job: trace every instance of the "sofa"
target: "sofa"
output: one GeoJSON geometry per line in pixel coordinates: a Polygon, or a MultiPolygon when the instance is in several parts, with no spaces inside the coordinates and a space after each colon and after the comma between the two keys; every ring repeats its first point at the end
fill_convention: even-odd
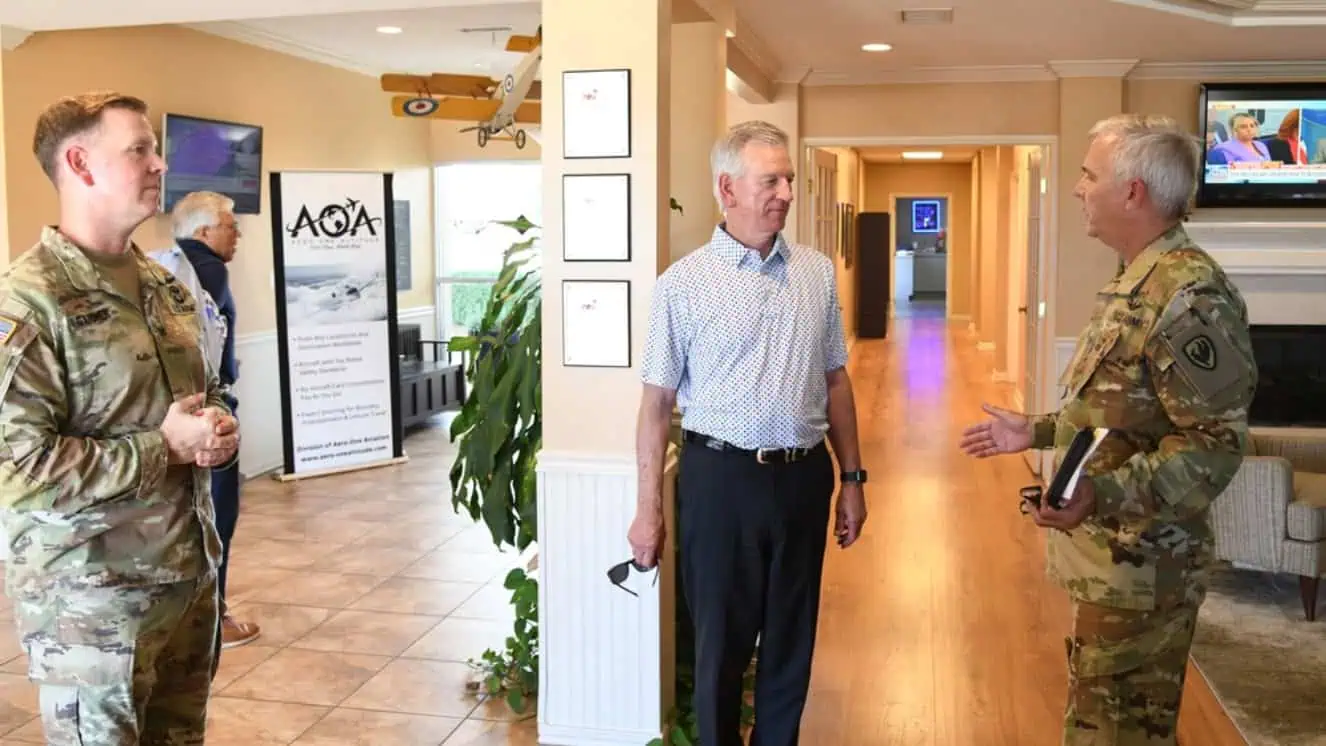
{"type": "Polygon", "coordinates": [[[1326,571],[1326,429],[1253,430],[1244,462],[1229,487],[1214,501],[1211,514],[1217,558],[1242,567],[1272,573],[1286,573],[1298,576],[1305,617],[1310,622],[1316,619],[1319,584],[1326,571]]]}

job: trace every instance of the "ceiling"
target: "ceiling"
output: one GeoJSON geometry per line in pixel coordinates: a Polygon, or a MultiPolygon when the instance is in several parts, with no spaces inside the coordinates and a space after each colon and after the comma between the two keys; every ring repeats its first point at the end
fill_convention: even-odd
{"type": "Polygon", "coordinates": [[[904,163],[923,164],[946,163],[969,163],[975,158],[978,150],[977,146],[955,146],[949,145],[932,147],[919,145],[907,147],[881,146],[858,147],[854,148],[865,162],[872,163],[904,163]],[[943,157],[938,159],[916,160],[903,159],[902,153],[906,151],[918,151],[941,152],[943,157]]]}
{"type": "MultiPolygon", "coordinates": [[[[1260,72],[1267,62],[1320,60],[1326,24],[1326,0],[866,0],[808,3],[798,0],[732,0],[737,16],[735,42],[776,80],[828,85],[959,80],[1050,79],[1065,66],[1107,59],[1124,71],[1140,60],[1141,66],[1239,59],[1239,64],[1224,63],[1230,77],[1260,72]],[[950,8],[952,20],[938,24],[901,23],[900,11],[910,8],[950,8]],[[860,51],[866,42],[887,42],[894,50],[881,54],[860,51]]],[[[2,0],[0,23],[28,30],[176,23],[375,75],[387,71],[503,74],[519,62],[519,55],[500,51],[508,34],[531,34],[539,22],[540,3],[494,0],[229,0],[225,3],[181,2],[177,0],[2,0]],[[487,26],[510,27],[511,31],[465,34],[460,29],[487,26]],[[405,32],[391,37],[373,31],[379,25],[399,25],[405,32]]],[[[1300,74],[1323,77],[1326,63],[1303,63],[1300,74]]],[[[695,0],[677,0],[679,8],[693,13],[695,0]]]]}

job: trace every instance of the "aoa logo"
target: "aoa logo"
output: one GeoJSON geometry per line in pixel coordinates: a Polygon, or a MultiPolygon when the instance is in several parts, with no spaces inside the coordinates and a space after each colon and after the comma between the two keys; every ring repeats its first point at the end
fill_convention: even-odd
{"type": "Polygon", "coordinates": [[[347,198],[343,204],[334,203],[325,205],[315,216],[307,204],[302,206],[293,224],[287,225],[286,230],[291,238],[332,238],[357,237],[361,231],[366,231],[369,236],[377,236],[377,225],[383,222],[383,217],[372,217],[365,206],[358,200],[347,198]]]}

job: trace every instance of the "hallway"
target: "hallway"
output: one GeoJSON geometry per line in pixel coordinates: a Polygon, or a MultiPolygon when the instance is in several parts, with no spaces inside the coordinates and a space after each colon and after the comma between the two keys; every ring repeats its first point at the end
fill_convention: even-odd
{"type": "Polygon", "coordinates": [[[976,462],[956,448],[962,426],[979,416],[982,397],[1009,406],[1001,387],[989,383],[988,365],[964,332],[950,331],[940,310],[891,321],[889,339],[857,342],[850,367],[855,387],[864,464],[871,474],[867,495],[870,512],[862,539],[846,552],[832,547],[826,562],[822,618],[813,685],[805,721],[806,743],[917,746],[1049,746],[1058,742],[1065,682],[1063,638],[1069,621],[1067,603],[1044,578],[1040,531],[1019,515],[1017,490],[1032,478],[1022,459],[1012,457],[976,462]]]}

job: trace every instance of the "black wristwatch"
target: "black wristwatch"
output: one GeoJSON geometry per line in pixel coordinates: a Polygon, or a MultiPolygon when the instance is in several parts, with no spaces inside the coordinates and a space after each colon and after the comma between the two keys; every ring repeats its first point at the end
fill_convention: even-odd
{"type": "Polygon", "coordinates": [[[864,470],[858,470],[856,471],[849,471],[843,472],[840,476],[841,481],[844,483],[856,483],[863,484],[867,482],[867,472],[864,470]]]}

